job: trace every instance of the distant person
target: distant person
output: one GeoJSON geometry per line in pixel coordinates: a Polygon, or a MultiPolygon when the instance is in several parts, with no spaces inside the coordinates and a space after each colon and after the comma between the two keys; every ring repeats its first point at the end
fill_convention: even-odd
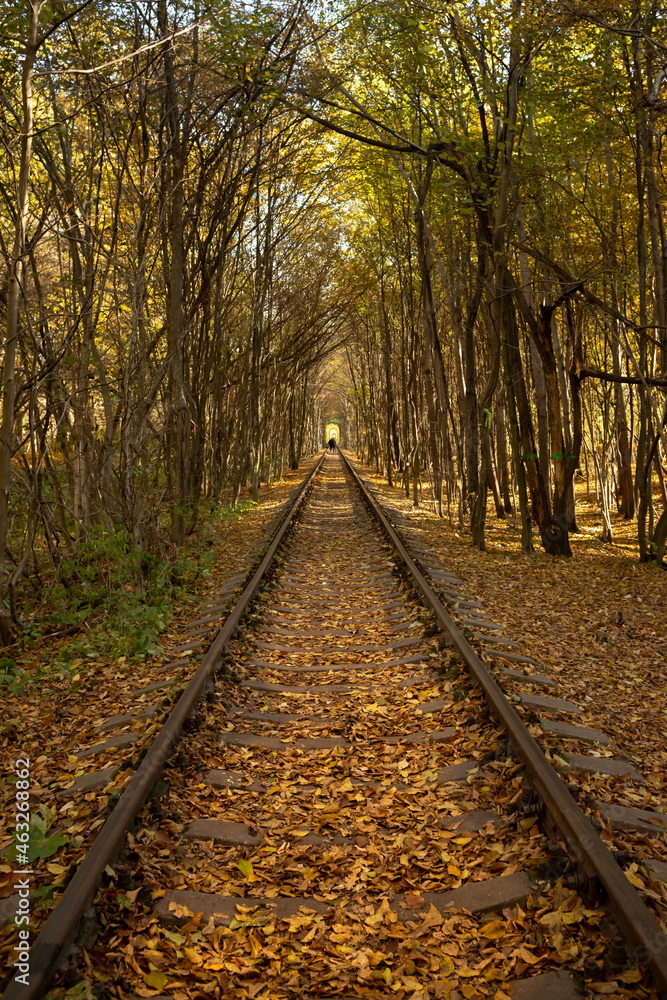
{"type": "Polygon", "coordinates": [[[336,439],[335,437],[331,437],[328,443],[328,447],[331,452],[334,452],[336,448],[336,439]]]}

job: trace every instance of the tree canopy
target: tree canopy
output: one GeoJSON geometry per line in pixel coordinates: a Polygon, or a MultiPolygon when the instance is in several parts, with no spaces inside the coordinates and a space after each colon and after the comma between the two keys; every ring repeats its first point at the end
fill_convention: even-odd
{"type": "Polygon", "coordinates": [[[9,639],[25,604],[47,585],[70,592],[101,539],[120,536],[136,588],[147,587],[156,560],[170,558],[213,505],[251,491],[323,445],[326,423],[339,425],[343,444],[419,499],[425,483],[439,512],[469,530],[472,544],[484,549],[486,514],[520,519],[523,547],[567,556],[576,522],[576,481],[593,475],[604,538],[611,539],[615,512],[637,524],[637,557],[664,563],[667,528],[667,237],[664,218],[667,51],[664,8],[651,0],[575,2],[569,0],[357,3],[130,2],[25,0],[0,4],[0,311],[4,330],[0,470],[0,575],[3,637],[9,639]]]}

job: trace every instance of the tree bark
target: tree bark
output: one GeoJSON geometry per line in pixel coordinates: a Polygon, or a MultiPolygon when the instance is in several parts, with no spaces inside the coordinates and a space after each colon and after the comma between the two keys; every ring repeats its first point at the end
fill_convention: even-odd
{"type": "MultiPolygon", "coordinates": [[[[189,423],[184,371],[184,339],[185,335],[183,301],[185,257],[184,252],[184,146],[182,139],[178,93],[173,54],[172,40],[164,42],[163,59],[165,78],[165,116],[168,138],[166,161],[167,231],[165,235],[165,266],[168,276],[167,303],[167,338],[170,363],[170,387],[168,405],[167,460],[172,469],[174,488],[172,516],[172,540],[178,545],[182,544],[185,534],[185,514],[187,502],[188,470],[188,429],[189,423]]],[[[167,0],[158,0],[158,22],[163,36],[168,35],[167,14],[167,0]]]]}
{"type": "Polygon", "coordinates": [[[30,0],[30,17],[21,78],[22,110],[22,128],[15,224],[11,257],[6,316],[6,329],[2,378],[3,400],[0,433],[0,619],[0,639],[5,642],[11,641],[11,630],[4,612],[5,569],[9,514],[9,499],[12,479],[11,464],[13,445],[16,390],[15,381],[16,354],[19,335],[19,303],[24,272],[24,258],[27,251],[27,227],[29,204],[30,165],[33,139],[33,72],[38,49],[38,32],[40,0],[30,0]]]}

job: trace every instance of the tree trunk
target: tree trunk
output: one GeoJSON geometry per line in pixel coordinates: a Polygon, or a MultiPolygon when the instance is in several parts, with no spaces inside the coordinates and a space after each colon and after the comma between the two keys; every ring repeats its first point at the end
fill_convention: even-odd
{"type": "Polygon", "coordinates": [[[533,551],[531,520],[528,504],[528,496],[525,469],[522,457],[521,437],[517,412],[515,395],[514,368],[511,358],[510,350],[507,340],[503,337],[502,344],[502,353],[505,378],[505,391],[510,431],[510,441],[516,481],[519,498],[519,509],[521,521],[521,535],[522,551],[527,554],[533,551]]]}
{"type": "MultiPolygon", "coordinates": [[[[534,340],[530,338],[530,354],[531,368],[535,390],[535,399],[538,422],[538,454],[543,477],[548,484],[550,477],[550,462],[549,427],[545,380],[542,362],[534,340]]],[[[524,249],[520,249],[518,253],[521,273],[522,293],[530,309],[534,311],[534,305],[528,256],[524,249]]],[[[517,235],[520,245],[526,244],[526,236],[522,202],[517,199],[516,226],[517,235]]]]}
{"type": "Polygon", "coordinates": [[[504,511],[509,514],[513,512],[513,506],[510,494],[509,469],[508,468],[509,462],[507,448],[507,431],[505,413],[505,397],[504,390],[501,385],[497,395],[495,411],[496,417],[496,456],[500,490],[502,494],[504,511]]]}
{"type": "MultiPolygon", "coordinates": [[[[172,516],[172,541],[179,545],[184,541],[188,477],[188,409],[185,386],[184,367],[184,325],[183,296],[185,259],[184,254],[184,234],[183,149],[177,87],[174,65],[173,42],[169,40],[164,43],[163,58],[165,77],[165,116],[168,133],[168,148],[166,153],[167,191],[167,229],[165,242],[166,262],[168,277],[167,308],[167,337],[170,362],[170,380],[168,406],[167,460],[172,469],[174,489],[172,516]]],[[[168,34],[166,0],[158,0],[158,21],[163,37],[168,34]]]]}
{"type": "MultiPolygon", "coordinates": [[[[536,451],[532,417],[525,384],[514,304],[511,296],[507,295],[505,288],[503,298],[502,316],[507,346],[508,361],[516,400],[523,462],[525,462],[526,476],[531,495],[532,513],[540,531],[545,549],[549,554],[570,556],[571,552],[566,526],[552,519],[549,494],[541,469],[536,451]]],[[[558,403],[560,399],[554,365],[544,364],[547,389],[547,398],[553,407],[553,400],[550,396],[555,381],[558,403]]],[[[551,435],[554,446],[558,445],[558,419],[555,423],[556,433],[551,435]]],[[[560,417],[560,406],[552,411],[560,417]]],[[[543,363],[546,356],[541,352],[543,363]]]]}
{"type": "MultiPolygon", "coordinates": [[[[618,489],[620,513],[625,520],[632,520],[635,514],[635,501],[632,471],[632,458],[629,440],[626,405],[623,384],[619,381],[615,386],[615,435],[618,460],[618,489]]],[[[612,336],[611,341],[612,362],[614,375],[621,376],[621,349],[618,337],[612,336]]]]}
{"type": "Polygon", "coordinates": [[[384,283],[382,279],[381,284],[381,299],[380,318],[382,335],[381,336],[384,366],[385,384],[385,402],[387,474],[387,479],[389,487],[393,486],[392,465],[392,459],[394,460],[398,471],[400,459],[400,447],[397,432],[397,421],[391,369],[391,337],[385,299],[384,283]]]}
{"type": "MultiPolygon", "coordinates": [[[[489,374],[480,401],[480,423],[479,434],[482,457],[478,492],[476,496],[471,522],[472,544],[481,551],[485,551],[485,530],[488,483],[493,474],[491,451],[491,401],[497,385],[500,368],[500,341],[497,334],[497,330],[493,323],[489,323],[489,332],[492,339],[492,349],[489,374]]],[[[494,309],[498,308],[494,302],[494,309]]]]}
{"type": "Polygon", "coordinates": [[[16,350],[19,337],[19,302],[24,271],[24,257],[27,251],[26,227],[28,218],[30,167],[33,136],[33,73],[38,47],[37,37],[40,5],[39,0],[30,0],[30,18],[21,79],[22,107],[22,132],[15,223],[10,268],[6,315],[6,330],[2,379],[3,401],[0,434],[0,639],[4,642],[11,641],[11,631],[4,608],[5,569],[9,514],[9,498],[12,478],[11,471],[16,393],[15,380],[16,350]]]}

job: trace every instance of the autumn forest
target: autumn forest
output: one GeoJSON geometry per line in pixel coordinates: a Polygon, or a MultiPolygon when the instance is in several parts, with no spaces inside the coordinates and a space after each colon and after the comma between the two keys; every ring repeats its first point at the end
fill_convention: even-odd
{"type": "Polygon", "coordinates": [[[340,445],[484,550],[490,519],[516,519],[517,550],[569,557],[577,523],[576,487],[585,482],[597,508],[600,538],[611,543],[618,523],[631,523],[637,561],[664,564],[667,535],[667,234],[665,223],[667,108],[667,13],[654,0],[528,0],[273,2],[23,0],[0,3],[0,311],[3,333],[0,456],[0,568],[2,641],[11,644],[30,616],[47,607],[55,625],[74,625],[96,603],[137,600],[174,574],[187,539],[203,537],[220,508],[232,512],[326,444],[325,426],[339,427],[340,445]]]}

